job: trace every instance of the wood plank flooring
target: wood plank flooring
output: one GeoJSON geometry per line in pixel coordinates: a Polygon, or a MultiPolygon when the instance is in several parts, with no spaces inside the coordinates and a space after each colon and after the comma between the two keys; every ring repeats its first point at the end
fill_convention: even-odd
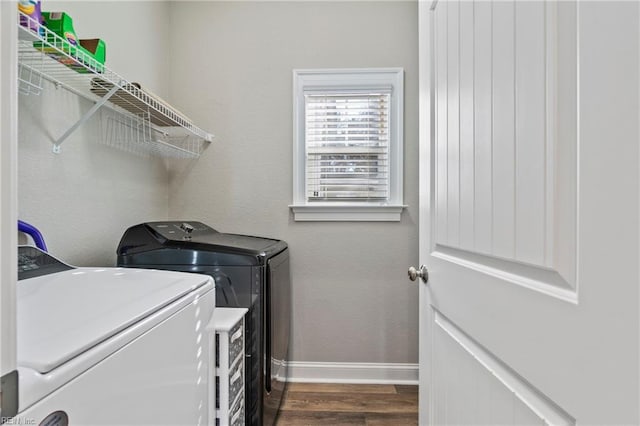
{"type": "Polygon", "coordinates": [[[305,426],[324,425],[341,426],[364,425],[369,426],[392,425],[396,426],[405,425],[418,425],[418,386],[390,385],[325,384],[297,383],[290,383],[283,402],[277,426],[305,426]]]}

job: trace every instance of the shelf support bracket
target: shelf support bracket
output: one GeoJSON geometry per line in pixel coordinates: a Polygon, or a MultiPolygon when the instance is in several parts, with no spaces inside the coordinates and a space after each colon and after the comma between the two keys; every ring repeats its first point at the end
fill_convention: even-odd
{"type": "Polygon", "coordinates": [[[53,153],[57,154],[61,153],[61,144],[79,127],[83,124],[105,104],[116,91],[120,89],[120,86],[114,85],[111,90],[95,103],[82,117],[61,136],[54,142],[53,153]]]}

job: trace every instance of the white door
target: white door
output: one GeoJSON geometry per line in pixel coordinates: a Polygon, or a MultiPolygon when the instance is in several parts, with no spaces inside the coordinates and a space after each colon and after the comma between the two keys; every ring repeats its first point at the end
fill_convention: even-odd
{"type": "Polygon", "coordinates": [[[499,1],[420,2],[421,116],[421,261],[429,268],[429,284],[420,283],[420,424],[595,424],[636,424],[640,423],[639,224],[639,2],[499,1]]]}

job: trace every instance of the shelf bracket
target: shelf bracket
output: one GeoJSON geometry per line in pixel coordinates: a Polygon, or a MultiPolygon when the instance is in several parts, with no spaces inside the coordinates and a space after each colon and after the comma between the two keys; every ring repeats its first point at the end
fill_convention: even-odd
{"type": "Polygon", "coordinates": [[[61,153],[61,144],[79,127],[83,124],[108,101],[111,96],[116,93],[116,91],[120,89],[120,85],[114,85],[111,90],[95,103],[82,117],[61,136],[54,142],[53,153],[57,154],[61,153]]]}

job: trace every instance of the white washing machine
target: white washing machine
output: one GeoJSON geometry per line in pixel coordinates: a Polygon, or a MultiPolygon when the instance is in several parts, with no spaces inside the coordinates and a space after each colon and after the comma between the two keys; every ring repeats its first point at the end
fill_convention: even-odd
{"type": "Polygon", "coordinates": [[[17,344],[19,396],[19,411],[12,424],[29,424],[53,426],[78,425],[209,425],[215,422],[215,358],[214,338],[206,332],[215,307],[214,285],[210,276],[166,271],[107,268],[73,268],[32,247],[21,247],[19,251],[19,280],[17,290],[17,344]]]}

